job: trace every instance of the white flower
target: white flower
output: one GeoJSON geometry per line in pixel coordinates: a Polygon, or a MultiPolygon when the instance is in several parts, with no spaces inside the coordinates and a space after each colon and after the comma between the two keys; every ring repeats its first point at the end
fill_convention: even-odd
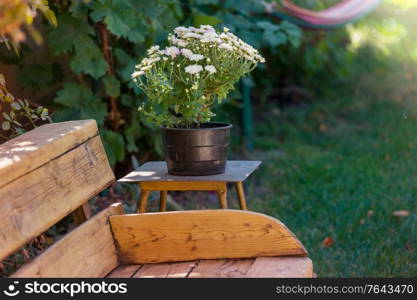
{"type": "Polygon", "coordinates": [[[214,32],[206,32],[201,38],[201,42],[205,43],[208,42],[213,42],[217,40],[218,35],[214,32]]]}
{"type": "Polygon", "coordinates": [[[219,45],[220,50],[221,49],[224,49],[229,51],[233,51],[233,47],[230,45],[226,43],[223,43],[219,45]]]}
{"type": "Polygon", "coordinates": [[[158,45],[154,45],[152,46],[148,49],[148,53],[153,53],[160,49],[160,46],[158,45]]]}
{"type": "Polygon", "coordinates": [[[170,57],[174,58],[178,55],[180,54],[180,50],[176,47],[174,46],[170,46],[172,47],[167,47],[164,52],[167,56],[172,56],[170,57]]]}
{"type": "Polygon", "coordinates": [[[188,58],[189,57],[193,55],[193,53],[190,49],[184,48],[182,49],[181,50],[182,55],[183,55],[188,58]]]}
{"type": "Polygon", "coordinates": [[[200,28],[206,31],[211,32],[215,32],[215,29],[210,25],[201,25],[200,28]]]}
{"type": "Polygon", "coordinates": [[[181,26],[180,27],[176,27],[174,30],[175,33],[180,35],[181,34],[185,32],[188,32],[189,30],[188,28],[181,26]]]}
{"type": "Polygon", "coordinates": [[[149,65],[141,67],[140,71],[141,70],[142,71],[146,71],[151,69],[152,67],[152,65],[149,65]]]}
{"type": "Polygon", "coordinates": [[[141,65],[147,66],[145,65],[151,65],[155,62],[160,60],[160,57],[155,57],[153,58],[144,58],[141,63],[141,65]]]}
{"type": "Polygon", "coordinates": [[[223,27],[223,31],[225,32],[229,32],[229,28],[225,27],[223,27]]]}
{"type": "Polygon", "coordinates": [[[212,65],[207,65],[205,66],[205,70],[206,70],[211,74],[215,73],[217,71],[215,67],[212,65]]]}
{"type": "Polygon", "coordinates": [[[186,56],[192,61],[198,61],[204,59],[204,56],[200,54],[193,54],[189,56],[186,56]]]}
{"type": "Polygon", "coordinates": [[[184,33],[183,38],[192,38],[201,39],[202,37],[202,36],[196,33],[192,32],[189,32],[185,34],[184,33]]]}
{"type": "Polygon", "coordinates": [[[188,43],[185,41],[181,39],[173,37],[171,41],[172,41],[172,43],[180,47],[184,47],[187,46],[188,43]]]}
{"type": "Polygon", "coordinates": [[[259,61],[261,63],[265,63],[265,57],[264,59],[261,55],[257,54],[255,55],[255,59],[259,61]]]}
{"type": "Polygon", "coordinates": [[[196,74],[202,71],[203,69],[204,68],[200,65],[194,64],[195,65],[190,65],[184,68],[185,72],[189,73],[190,74],[196,74]]]}
{"type": "Polygon", "coordinates": [[[131,76],[131,78],[135,78],[145,74],[145,72],[143,71],[135,71],[131,76]]]}

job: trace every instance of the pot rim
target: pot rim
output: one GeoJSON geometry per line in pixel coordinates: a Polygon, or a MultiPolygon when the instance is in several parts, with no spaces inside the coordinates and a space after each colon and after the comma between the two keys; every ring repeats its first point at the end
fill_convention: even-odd
{"type": "Polygon", "coordinates": [[[230,129],[234,126],[232,124],[223,122],[207,122],[202,124],[214,124],[218,126],[214,127],[198,128],[169,128],[164,126],[160,126],[161,129],[169,131],[188,131],[215,130],[219,130],[230,129]]]}

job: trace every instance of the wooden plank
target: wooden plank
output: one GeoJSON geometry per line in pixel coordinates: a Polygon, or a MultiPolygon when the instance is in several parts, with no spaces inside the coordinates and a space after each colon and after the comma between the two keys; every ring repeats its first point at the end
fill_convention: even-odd
{"type": "Polygon", "coordinates": [[[205,210],[201,211],[190,211],[138,214],[110,217],[110,221],[122,264],[186,261],[201,259],[236,258],[248,258],[262,256],[307,255],[307,251],[294,235],[284,224],[273,218],[255,212],[232,210],[205,210]]]}
{"type": "Polygon", "coordinates": [[[197,181],[199,182],[204,181],[237,182],[243,182],[252,172],[258,168],[261,163],[260,161],[227,161],[225,173],[221,174],[206,176],[181,176],[168,174],[166,163],[165,161],[152,161],[146,163],[136,170],[119,180],[122,182],[134,182],[157,181],[197,181]]]}
{"type": "Polygon", "coordinates": [[[29,173],[22,176],[0,189],[0,260],[19,248],[32,238],[37,236],[108,186],[114,181],[114,176],[108,162],[100,137],[96,136],[90,140],[29,173]]]}
{"type": "Polygon", "coordinates": [[[86,202],[81,206],[77,208],[77,209],[73,211],[72,215],[75,225],[80,225],[92,216],[92,213],[91,208],[88,202],[86,202]]]}
{"type": "Polygon", "coordinates": [[[143,265],[141,269],[132,277],[135,278],[185,278],[191,271],[196,265],[197,261],[193,261],[189,262],[167,263],[151,264],[143,265]]]}
{"type": "Polygon", "coordinates": [[[247,277],[256,278],[313,278],[313,265],[311,259],[307,257],[258,257],[248,271],[246,275],[247,277]]]}
{"type": "Polygon", "coordinates": [[[5,185],[39,167],[66,152],[83,143],[93,137],[98,135],[98,129],[95,120],[84,120],[80,121],[73,121],[43,125],[22,135],[0,145],[0,188],[5,185]]]}
{"type": "Polygon", "coordinates": [[[246,274],[256,259],[238,259],[232,260],[201,260],[188,276],[190,278],[241,278],[246,276],[246,274]]]}
{"type": "Polygon", "coordinates": [[[199,191],[209,191],[222,190],[226,190],[226,183],[224,182],[212,181],[214,182],[202,181],[198,182],[190,181],[146,181],[144,182],[140,182],[140,185],[143,191],[192,191],[190,190],[199,191]]]}
{"type": "Polygon", "coordinates": [[[103,277],[106,275],[118,265],[118,260],[116,250],[108,221],[108,216],[123,213],[122,204],[118,203],[112,205],[87,221],[83,224],[75,229],[53,245],[37,258],[24,266],[11,276],[14,277],[103,277]]]}
{"type": "Polygon", "coordinates": [[[143,265],[120,265],[106,276],[108,278],[129,278],[133,276],[142,266],[143,265]]]}

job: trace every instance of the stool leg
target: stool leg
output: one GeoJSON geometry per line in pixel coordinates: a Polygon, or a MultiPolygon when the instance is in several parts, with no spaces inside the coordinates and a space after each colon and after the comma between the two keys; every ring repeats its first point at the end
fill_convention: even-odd
{"type": "Polygon", "coordinates": [[[220,204],[220,207],[223,209],[227,209],[227,188],[226,184],[224,184],[224,188],[221,190],[219,190],[217,191],[220,204]]]}
{"type": "Polygon", "coordinates": [[[167,193],[169,192],[165,191],[160,191],[160,204],[159,211],[162,212],[166,211],[167,199],[167,193]]]}
{"type": "Polygon", "coordinates": [[[245,197],[244,193],[243,184],[242,182],[237,182],[236,181],[235,186],[237,193],[239,201],[240,207],[243,210],[247,210],[247,206],[245,197]]]}
{"type": "Polygon", "coordinates": [[[150,191],[143,191],[142,189],[141,193],[139,203],[138,213],[145,213],[146,211],[148,198],[150,193],[150,191]]]}

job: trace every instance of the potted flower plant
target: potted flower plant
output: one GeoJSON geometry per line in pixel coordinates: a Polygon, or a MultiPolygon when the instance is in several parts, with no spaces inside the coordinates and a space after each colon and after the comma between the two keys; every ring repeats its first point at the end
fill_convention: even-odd
{"type": "Polygon", "coordinates": [[[132,78],[139,88],[143,90],[147,98],[147,102],[139,108],[148,120],[162,128],[164,138],[166,158],[169,173],[179,175],[209,175],[223,173],[226,165],[229,134],[232,124],[209,122],[213,116],[212,107],[216,102],[222,102],[240,78],[254,69],[258,64],[265,61],[258,51],[233,34],[225,27],[222,32],[217,32],[212,26],[203,25],[198,28],[190,27],[176,27],[173,33],[168,35],[168,45],[164,50],[156,45],[147,50],[147,55],[136,67],[132,78]]]}

